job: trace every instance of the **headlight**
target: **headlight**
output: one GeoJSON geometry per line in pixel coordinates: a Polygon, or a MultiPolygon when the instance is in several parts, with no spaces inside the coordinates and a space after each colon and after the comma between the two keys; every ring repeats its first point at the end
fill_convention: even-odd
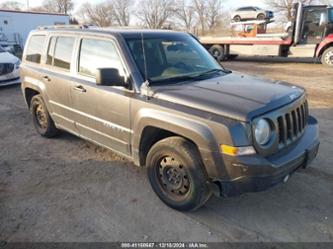
{"type": "Polygon", "coordinates": [[[257,143],[261,145],[265,145],[270,141],[272,133],[271,130],[270,125],[267,120],[263,119],[261,119],[256,123],[255,128],[255,138],[257,143]]]}
{"type": "Polygon", "coordinates": [[[21,61],[19,59],[15,64],[15,68],[18,69],[19,69],[19,67],[21,63],[21,61]]]}

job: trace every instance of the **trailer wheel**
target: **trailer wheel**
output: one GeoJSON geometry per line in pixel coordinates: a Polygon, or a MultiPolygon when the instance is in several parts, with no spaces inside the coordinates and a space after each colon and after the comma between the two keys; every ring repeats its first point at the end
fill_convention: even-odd
{"type": "Polygon", "coordinates": [[[224,47],[220,45],[213,45],[209,50],[209,51],[217,61],[222,61],[226,58],[225,57],[224,47]]]}
{"type": "Polygon", "coordinates": [[[323,53],[321,57],[321,61],[323,65],[333,67],[333,47],[330,47],[326,49],[323,53]]]}

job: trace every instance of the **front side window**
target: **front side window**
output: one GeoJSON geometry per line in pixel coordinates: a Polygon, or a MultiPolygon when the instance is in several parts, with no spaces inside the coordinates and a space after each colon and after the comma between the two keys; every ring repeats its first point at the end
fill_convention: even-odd
{"type": "MultiPolygon", "coordinates": [[[[209,72],[217,72],[222,71],[221,67],[205,48],[200,45],[194,38],[188,35],[178,35],[161,38],[143,38],[143,42],[141,38],[128,38],[126,39],[134,60],[136,63],[144,79],[148,79],[151,83],[164,82],[176,80],[182,77],[196,77],[209,72]]],[[[213,73],[210,77],[214,77],[213,73]]]]}
{"type": "Polygon", "coordinates": [[[41,59],[42,52],[44,44],[45,39],[45,35],[32,35],[27,46],[26,59],[28,61],[36,63],[40,63],[41,59]]]}
{"type": "Polygon", "coordinates": [[[78,70],[80,74],[86,75],[88,76],[95,77],[96,71],[99,68],[111,68],[118,69],[120,76],[125,76],[124,70],[122,65],[121,60],[118,54],[115,46],[113,42],[104,40],[90,39],[82,39],[81,43],[79,59],[79,66],[78,70]]]}
{"type": "Polygon", "coordinates": [[[320,25],[320,21],[322,14],[326,14],[326,10],[322,9],[314,8],[312,9],[307,9],[309,10],[304,13],[304,18],[302,42],[306,44],[316,44],[321,41],[323,35],[325,30],[325,27],[321,27],[320,25]]]}

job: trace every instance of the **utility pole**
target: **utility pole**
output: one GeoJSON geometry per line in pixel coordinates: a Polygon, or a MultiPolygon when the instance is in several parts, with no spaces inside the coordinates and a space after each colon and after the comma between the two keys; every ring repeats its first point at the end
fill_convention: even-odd
{"type": "Polygon", "coordinates": [[[28,9],[28,12],[30,8],[29,1],[29,0],[26,0],[27,11],[28,9]]]}

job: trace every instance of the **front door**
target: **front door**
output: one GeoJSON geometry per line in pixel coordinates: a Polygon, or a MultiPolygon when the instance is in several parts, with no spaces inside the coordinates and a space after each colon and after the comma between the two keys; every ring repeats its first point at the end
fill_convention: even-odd
{"type": "Polygon", "coordinates": [[[303,44],[318,44],[322,41],[325,31],[325,27],[321,26],[320,27],[320,23],[321,15],[327,13],[327,9],[325,8],[320,8],[313,7],[305,9],[304,14],[303,21],[302,34],[300,43],[303,44]]]}
{"type": "Polygon", "coordinates": [[[96,84],[95,75],[96,69],[101,68],[113,68],[118,69],[121,75],[125,76],[125,68],[120,57],[115,43],[110,39],[82,38],[80,41],[80,47],[77,53],[77,80],[72,83],[71,90],[76,126],[81,136],[114,150],[126,156],[130,155],[130,140],[131,136],[130,121],[130,100],[133,93],[125,87],[100,86],[96,84]]]}

